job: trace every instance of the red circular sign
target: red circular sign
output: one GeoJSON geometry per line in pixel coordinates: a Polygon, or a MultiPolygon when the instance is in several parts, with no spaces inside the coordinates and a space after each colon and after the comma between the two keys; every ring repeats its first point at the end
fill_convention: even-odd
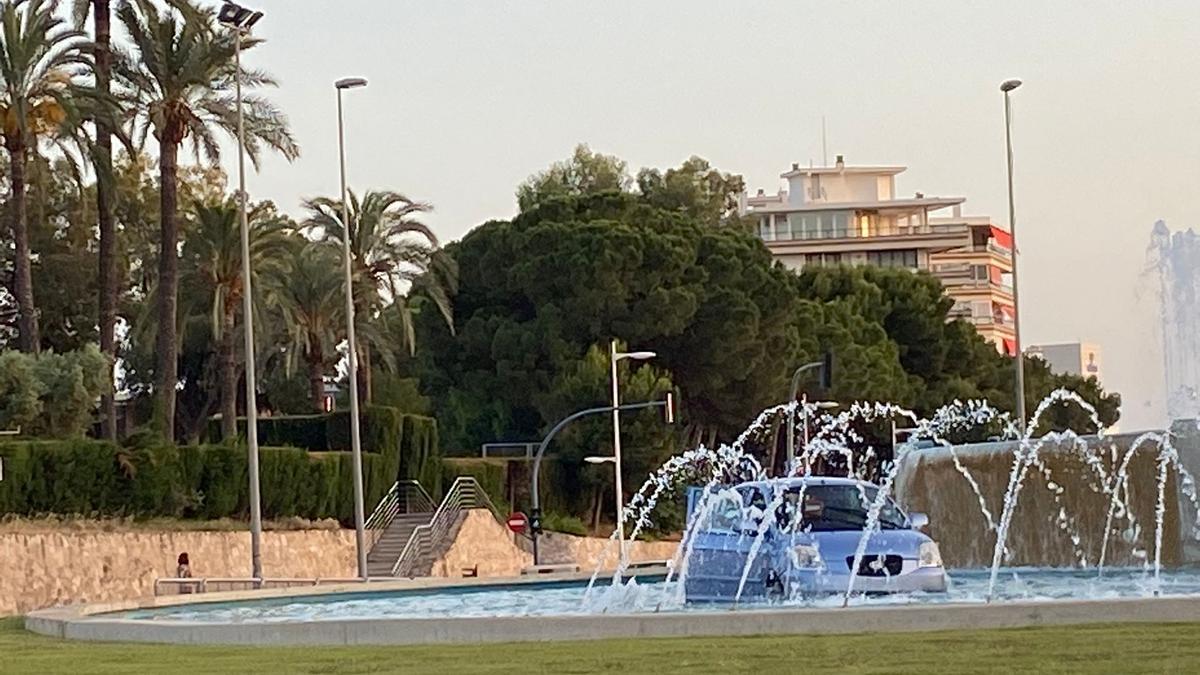
{"type": "Polygon", "coordinates": [[[515,512],[508,516],[506,523],[508,528],[513,532],[520,534],[525,532],[528,527],[528,518],[523,512],[515,512]]]}

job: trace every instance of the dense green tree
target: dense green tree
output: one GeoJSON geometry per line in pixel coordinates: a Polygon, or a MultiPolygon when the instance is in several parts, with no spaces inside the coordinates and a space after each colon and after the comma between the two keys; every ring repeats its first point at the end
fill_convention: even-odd
{"type": "Polygon", "coordinates": [[[590,195],[611,191],[626,191],[633,185],[626,162],[615,157],[594,152],[585,143],[575,147],[571,158],[555,163],[545,170],[531,176],[518,187],[516,194],[520,211],[527,211],[557,198],[590,195]]]}
{"type": "MultiPolygon", "coordinates": [[[[245,97],[245,151],[256,167],[263,146],[277,150],[290,160],[298,155],[298,147],[280,110],[253,91],[276,83],[262,71],[237,68],[234,61],[235,35],[214,25],[214,10],[179,0],[162,9],[150,0],[122,0],[116,12],[132,43],[132,53],[117,62],[115,71],[124,98],[130,101],[140,137],[151,131],[159,144],[160,228],[157,289],[156,383],[157,423],[166,439],[174,439],[177,368],[178,224],[178,150],[188,140],[195,154],[215,162],[220,155],[215,133],[218,129],[234,134],[237,116],[232,91],[238,80],[249,93],[245,97]]],[[[242,50],[253,49],[259,42],[256,38],[242,38],[242,50]]]]}
{"type": "MultiPolygon", "coordinates": [[[[117,264],[117,233],[115,217],[116,187],[113,178],[113,125],[106,114],[94,117],[95,142],[90,154],[97,179],[95,188],[97,211],[98,239],[98,269],[97,276],[99,348],[111,364],[116,362],[117,350],[115,330],[120,288],[117,264]]],[[[107,99],[111,94],[113,57],[111,42],[111,0],[73,0],[74,27],[81,29],[90,15],[93,23],[92,62],[95,88],[100,98],[107,99]]],[[[101,420],[102,436],[116,441],[116,417],[115,392],[111,382],[101,398],[101,420]]]]}
{"type": "Polygon", "coordinates": [[[707,225],[716,225],[737,220],[739,200],[745,188],[742,176],[722,172],[712,167],[707,160],[694,156],[684,162],[680,167],[667,169],[665,173],[653,168],[645,168],[637,173],[637,186],[643,198],[648,204],[661,209],[681,212],[707,225]]]}
{"type": "Polygon", "coordinates": [[[525,213],[512,222],[492,222],[477,228],[452,249],[462,274],[455,306],[457,337],[429,325],[423,386],[434,394],[438,413],[452,442],[471,445],[490,440],[529,440],[547,423],[534,402],[541,393],[550,390],[561,369],[581,358],[591,346],[615,338],[637,347],[659,351],[655,364],[667,370],[682,391],[691,438],[728,438],[740,430],[748,416],[786,394],[784,363],[791,363],[796,347],[790,274],[772,263],[762,243],[737,230],[708,228],[683,215],[649,207],[632,194],[613,192],[555,200],[525,213]]]}
{"type": "MultiPolygon", "coordinates": [[[[356,330],[361,323],[366,326],[358,349],[360,394],[368,404],[373,400],[372,373],[372,352],[379,353],[389,371],[395,372],[396,347],[406,347],[410,355],[415,351],[415,339],[409,295],[415,281],[420,280],[417,291],[431,301],[453,333],[453,320],[451,302],[457,282],[457,274],[453,261],[440,250],[436,234],[419,219],[433,207],[390,191],[368,191],[361,200],[349,190],[350,245],[355,292],[356,330]],[[389,339],[370,340],[371,334],[385,333],[389,339]]],[[[305,233],[316,239],[339,245],[344,239],[343,208],[340,200],[318,198],[304,202],[309,217],[304,221],[305,233]]]]}
{"type": "Polygon", "coordinates": [[[36,153],[38,138],[59,133],[69,117],[72,76],[71,66],[78,61],[83,34],[71,29],[57,14],[57,0],[30,0],[26,2],[4,2],[0,8],[0,129],[9,158],[9,195],[10,229],[14,243],[14,278],[12,290],[18,309],[19,345],[23,352],[37,352],[40,348],[39,318],[34,298],[31,251],[26,196],[27,181],[26,170],[31,150],[36,153]]]}
{"type": "MultiPolygon", "coordinates": [[[[223,438],[228,441],[236,436],[236,427],[239,369],[237,365],[237,347],[240,331],[235,330],[243,302],[242,255],[238,202],[231,199],[221,203],[194,206],[194,221],[183,247],[182,278],[193,293],[202,290],[204,303],[198,308],[203,315],[210,317],[213,338],[217,345],[217,379],[220,386],[221,426],[223,438]]],[[[247,217],[252,288],[257,287],[265,274],[277,274],[286,267],[285,256],[288,251],[287,222],[275,214],[271,204],[262,204],[250,210],[247,217]]]]}
{"type": "Polygon", "coordinates": [[[307,376],[310,410],[322,411],[325,372],[336,362],[336,344],[345,336],[343,281],[337,273],[341,260],[338,250],[329,243],[294,241],[287,268],[278,270],[278,274],[264,280],[264,289],[269,301],[281,314],[285,330],[284,346],[286,357],[285,373],[289,374],[302,362],[307,376]]]}

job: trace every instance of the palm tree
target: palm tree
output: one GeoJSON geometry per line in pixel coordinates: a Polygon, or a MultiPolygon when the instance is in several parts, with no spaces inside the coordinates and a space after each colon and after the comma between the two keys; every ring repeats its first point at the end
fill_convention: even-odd
{"type": "Polygon", "coordinates": [[[334,359],[336,346],[344,337],[344,308],[342,276],[338,272],[341,257],[336,247],[324,242],[293,241],[294,252],[285,268],[276,268],[271,276],[264,279],[264,291],[271,305],[280,311],[286,331],[286,372],[293,373],[298,361],[302,360],[308,375],[310,395],[314,411],[323,412],[324,374],[334,359]]]}
{"type": "MultiPolygon", "coordinates": [[[[214,162],[220,157],[214,130],[235,133],[237,116],[233,91],[239,76],[245,90],[275,85],[273,78],[260,71],[238,70],[235,64],[235,36],[215,27],[213,11],[193,5],[189,0],[172,0],[168,8],[161,10],[150,0],[122,0],[116,12],[133,45],[133,54],[115,60],[115,79],[134,103],[134,134],[142,138],[152,132],[159,145],[160,235],[155,385],[157,390],[157,421],[167,440],[174,440],[175,389],[177,385],[178,205],[178,150],[188,140],[195,155],[214,162]]],[[[259,95],[244,95],[246,153],[257,168],[261,148],[265,145],[292,159],[298,155],[298,148],[279,109],[259,95]]],[[[244,36],[242,50],[253,48],[259,41],[244,36]]]]}
{"type": "MultiPolygon", "coordinates": [[[[200,309],[211,317],[212,336],[217,345],[217,370],[220,393],[222,437],[231,441],[236,435],[238,369],[236,363],[237,330],[235,331],[236,317],[241,306],[244,288],[241,273],[241,246],[238,203],[232,199],[220,204],[198,205],[194,208],[194,223],[183,247],[183,278],[189,288],[202,291],[206,306],[200,309]]],[[[274,268],[282,263],[288,240],[285,222],[260,205],[248,214],[249,249],[252,274],[252,287],[256,286],[260,275],[274,273],[274,268]]]]}
{"type": "Polygon", "coordinates": [[[26,167],[30,150],[36,150],[38,137],[58,130],[68,119],[69,98],[72,87],[70,67],[79,62],[82,34],[68,27],[56,16],[57,0],[29,0],[29,2],[4,2],[0,11],[0,107],[3,137],[10,161],[10,207],[11,227],[15,250],[13,294],[18,305],[19,347],[26,352],[38,352],[40,345],[38,319],[32,284],[31,257],[26,207],[26,167]]]}
{"type": "MultiPolygon", "coordinates": [[[[97,179],[96,194],[99,239],[98,252],[98,321],[100,350],[109,359],[110,367],[116,360],[116,345],[114,331],[118,290],[116,267],[115,182],[113,175],[112,144],[113,129],[106,116],[100,115],[95,118],[96,141],[91,157],[97,179]]],[[[81,30],[89,14],[93,20],[93,69],[96,89],[100,97],[107,98],[111,93],[112,66],[111,37],[111,0],[74,0],[73,14],[76,28],[81,30]]],[[[116,441],[116,412],[113,385],[110,381],[101,399],[101,418],[102,436],[116,441]]]]}
{"type": "MultiPolygon", "coordinates": [[[[361,202],[351,190],[349,196],[350,242],[353,276],[355,280],[355,315],[367,326],[379,321],[385,311],[399,323],[400,340],[411,355],[415,350],[415,334],[409,295],[413,289],[430,299],[453,332],[452,298],[457,286],[457,271],[452,260],[439,249],[436,234],[417,218],[433,209],[429,204],[414,201],[398,193],[389,191],[367,191],[361,202]]],[[[303,222],[307,233],[319,240],[341,242],[344,235],[341,202],[326,198],[316,198],[304,202],[310,216],[303,222]]],[[[359,370],[360,394],[368,403],[371,399],[371,350],[364,339],[359,370]]],[[[389,365],[395,362],[389,342],[380,340],[380,354],[389,365]]]]}

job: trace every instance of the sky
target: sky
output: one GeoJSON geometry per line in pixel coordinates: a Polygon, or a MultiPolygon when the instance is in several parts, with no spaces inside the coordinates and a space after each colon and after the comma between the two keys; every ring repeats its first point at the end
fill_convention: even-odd
{"type": "MultiPolygon", "coordinates": [[[[632,168],[674,166],[695,154],[771,193],[791,163],[822,163],[821,118],[826,118],[829,157],[842,153],[850,164],[901,164],[897,193],[966,197],[964,212],[1007,223],[1002,100],[997,85],[1011,76],[1026,82],[1014,95],[1015,183],[1024,343],[1095,342],[1103,350],[1104,384],[1124,395],[1122,430],[1160,425],[1164,418],[1162,361],[1156,324],[1156,300],[1144,274],[1150,229],[1157,218],[1176,229],[1200,225],[1200,48],[1200,2],[1046,1],[1042,0],[869,2],[657,0],[650,2],[397,0],[246,0],[267,15],[254,30],[268,42],[246,55],[247,64],[273,72],[282,85],[270,96],[287,112],[303,153],[293,164],[271,157],[247,180],[252,199],[271,199],[296,216],[301,198],[338,193],[335,79],[364,76],[370,86],[345,94],[349,183],[356,189],[391,189],[435,205],[428,221],[445,243],[488,220],[513,216],[516,185],[582,143],[627,160],[632,168]]],[[[229,151],[223,162],[233,178],[235,155],[229,151]]]]}

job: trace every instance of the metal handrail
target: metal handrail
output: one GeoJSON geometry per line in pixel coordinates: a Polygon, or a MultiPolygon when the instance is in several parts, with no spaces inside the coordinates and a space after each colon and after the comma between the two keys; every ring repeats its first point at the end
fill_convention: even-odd
{"type": "Polygon", "coordinates": [[[392,568],[392,576],[413,576],[415,563],[424,555],[432,552],[434,545],[443,539],[458,520],[465,509],[487,508],[500,524],[505,522],[503,515],[478,483],[474,477],[460,476],[454,482],[428,523],[420,525],[414,529],[392,568]]]}
{"type": "Polygon", "coordinates": [[[383,497],[366,522],[365,527],[372,530],[386,530],[398,513],[421,513],[433,511],[435,507],[435,503],[430,495],[418,481],[409,479],[395,482],[383,497]]]}
{"type": "Polygon", "coordinates": [[[319,578],[321,577],[291,578],[282,577],[278,578],[224,577],[180,578],[171,577],[169,578],[157,578],[154,582],[154,593],[157,597],[165,587],[175,587],[178,593],[185,588],[192,593],[204,593],[209,591],[209,586],[239,586],[246,590],[270,588],[286,588],[298,586],[317,586],[325,584],[340,584],[365,583],[371,579],[340,577],[319,578]]]}

